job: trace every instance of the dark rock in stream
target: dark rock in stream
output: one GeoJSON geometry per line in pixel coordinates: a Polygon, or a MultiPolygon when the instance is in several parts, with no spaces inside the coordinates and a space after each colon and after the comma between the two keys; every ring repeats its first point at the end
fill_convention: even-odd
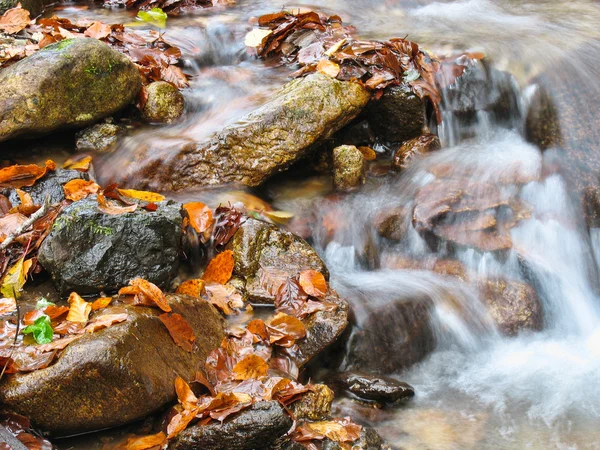
{"type": "Polygon", "coordinates": [[[84,336],[68,345],[53,365],[33,372],[6,376],[0,381],[0,402],[30,419],[34,425],[54,435],[69,435],[118,426],[143,418],[176,399],[174,383],[177,376],[187,379],[193,379],[197,370],[203,366],[208,353],[219,345],[224,336],[224,321],[214,307],[206,302],[184,296],[168,295],[168,301],[174,312],[181,314],[193,329],[196,337],[193,352],[189,353],[177,346],[158,316],[163,313],[159,309],[136,306],[112,307],[102,310],[102,315],[126,311],[129,316],[126,321],[84,336]]]}
{"type": "Polygon", "coordinates": [[[77,133],[75,146],[78,151],[90,151],[102,153],[109,153],[115,148],[120,134],[123,130],[124,127],[111,123],[104,123],[91,126],[77,133]]]}
{"type": "Polygon", "coordinates": [[[408,384],[389,377],[372,375],[359,372],[343,372],[338,373],[327,379],[327,384],[333,387],[336,392],[343,393],[348,393],[360,399],[384,403],[390,403],[411,398],[415,395],[414,389],[408,384]]]}
{"type": "Polygon", "coordinates": [[[277,401],[260,402],[228,419],[222,423],[213,423],[206,425],[200,425],[192,426],[183,431],[169,443],[168,450],[249,450],[268,449],[292,427],[292,420],[277,401]]]}
{"type": "Polygon", "coordinates": [[[310,154],[313,149],[355,118],[368,102],[371,93],[356,83],[339,81],[321,74],[314,74],[291,81],[266,104],[242,118],[236,123],[227,127],[204,143],[182,143],[164,151],[150,147],[137,150],[134,161],[125,170],[119,184],[163,190],[170,189],[176,191],[200,186],[230,183],[238,183],[250,186],[258,186],[275,174],[284,171],[294,163],[310,154]]]}
{"type": "Polygon", "coordinates": [[[366,113],[369,123],[376,135],[387,142],[402,142],[416,137],[422,134],[423,130],[426,125],[426,105],[424,101],[414,94],[407,85],[388,87],[381,98],[370,103],[366,113]]]}
{"type": "MultiPolygon", "coordinates": [[[[343,450],[350,447],[353,450],[390,450],[376,430],[370,427],[363,427],[361,431],[359,439],[351,443],[345,443],[350,444],[349,447],[342,446],[342,444],[333,441],[329,439],[323,439],[322,442],[318,448],[321,450],[343,450]]],[[[306,450],[305,446],[289,439],[284,438],[268,450],[306,450]]]]}
{"type": "Polygon", "coordinates": [[[139,208],[133,212],[117,215],[107,214],[98,209],[96,197],[94,196],[71,204],[59,214],[50,233],[43,242],[39,252],[39,262],[51,274],[58,291],[63,294],[75,291],[82,295],[101,292],[110,292],[128,284],[130,278],[141,277],[160,286],[166,286],[176,275],[181,254],[182,225],[181,204],[170,201],[158,202],[158,210],[151,212],[139,208]]]}
{"type": "Polygon", "coordinates": [[[29,136],[44,134],[60,128],[73,128],[86,126],[118,111],[133,101],[141,88],[141,79],[136,66],[125,56],[96,39],[67,39],[50,45],[0,72],[0,141],[23,135],[29,136]]]}
{"type": "MultiPolygon", "coordinates": [[[[42,205],[48,195],[51,204],[59,203],[65,199],[63,186],[71,180],[77,179],[90,180],[88,173],[82,172],[75,170],[58,169],[55,171],[49,171],[45,176],[40,179],[31,187],[23,187],[20,189],[31,195],[34,204],[42,205]]],[[[13,205],[19,205],[20,201],[19,197],[15,190],[11,189],[8,195],[10,200],[13,205]]]]}
{"type": "Polygon", "coordinates": [[[430,134],[424,134],[416,138],[404,142],[395,153],[392,162],[392,169],[399,171],[405,169],[410,165],[414,158],[440,149],[441,145],[440,139],[436,135],[430,134]]]}

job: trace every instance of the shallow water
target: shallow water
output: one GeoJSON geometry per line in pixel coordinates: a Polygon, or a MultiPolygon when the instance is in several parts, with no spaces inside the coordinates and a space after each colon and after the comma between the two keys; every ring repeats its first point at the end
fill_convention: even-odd
{"type": "MultiPolygon", "coordinates": [[[[586,231],[582,212],[561,176],[547,169],[561,159],[552,152],[542,153],[522,138],[523,112],[529,97],[531,79],[563,57],[573,58],[575,76],[563,74],[564,83],[580,83],[599,92],[598,63],[572,55],[582,44],[599,43],[600,3],[593,1],[491,1],[314,0],[306,3],[246,0],[229,9],[208,10],[195,16],[169,19],[165,35],[181,46],[186,58],[186,72],[195,75],[190,89],[184,91],[187,103],[185,120],[171,127],[144,127],[129,136],[107,167],[115,167],[132,150],[149,143],[202,138],[260,104],[277,87],[285,82],[288,69],[270,68],[245,56],[243,41],[250,17],[292,6],[307,6],[339,14],[365,38],[406,36],[439,55],[482,50],[498,69],[509,70],[515,77],[513,86],[518,96],[511,122],[501,127],[483,113],[468,129],[449,113],[439,131],[445,149],[425,158],[399,177],[372,178],[361,192],[332,202],[327,180],[276,180],[263,190],[277,208],[302,214],[312,210],[320,218],[333,208],[341,208],[348,226],[330,237],[318,220],[313,226],[314,243],[330,267],[334,284],[360,311],[364,297],[384,303],[404,295],[426,294],[435,301],[434,318],[438,349],[420,364],[397,376],[413,385],[417,393],[413,402],[398,410],[366,415],[358,405],[342,401],[338,411],[354,414],[358,420],[374,425],[394,448],[427,450],[506,449],[600,449],[600,301],[597,295],[600,230],[586,231]],[[433,181],[429,168],[450,163],[454,177],[468,180],[473,191],[483,182],[502,185],[502,194],[530,205],[531,215],[509,231],[514,247],[503,258],[489,252],[461,251],[456,255],[472,277],[502,276],[533,282],[543,303],[545,331],[504,338],[494,327],[472,286],[427,272],[381,269],[359,257],[365,242],[372,238],[379,256],[404,254],[417,259],[446,257],[447,249],[432,251],[415,231],[409,229],[403,241],[394,245],[378,240],[369,228],[378,209],[410,203],[419,188],[433,181]],[[516,174],[529,180],[523,184],[505,182],[516,174]],[[455,303],[449,304],[447,293],[451,293],[455,303]]],[[[59,15],[74,17],[96,17],[109,22],[131,21],[133,16],[122,11],[91,7],[87,10],[63,8],[59,15]]],[[[590,114],[583,94],[572,99],[582,114],[590,114]]],[[[198,198],[186,193],[179,199],[198,198]]],[[[89,442],[76,448],[90,448],[89,442]]]]}

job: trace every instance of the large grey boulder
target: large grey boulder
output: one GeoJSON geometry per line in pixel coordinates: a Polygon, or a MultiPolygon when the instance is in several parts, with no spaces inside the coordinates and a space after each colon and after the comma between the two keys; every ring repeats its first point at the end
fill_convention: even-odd
{"type": "MultiPolygon", "coordinates": [[[[41,206],[47,197],[52,205],[65,200],[64,185],[70,181],[76,179],[89,180],[90,178],[87,172],[81,172],[76,170],[59,169],[48,172],[31,187],[22,187],[21,189],[30,195],[34,203],[41,206]]],[[[16,205],[20,204],[20,199],[15,189],[6,189],[4,195],[7,195],[12,204],[16,205]]]]}
{"type": "Polygon", "coordinates": [[[116,215],[107,214],[98,208],[96,195],[73,203],[62,211],[57,218],[50,233],[43,242],[39,252],[39,261],[50,274],[58,291],[63,294],[76,290],[80,295],[114,291],[128,284],[130,279],[140,277],[160,286],[166,286],[176,275],[181,254],[182,223],[181,204],[170,201],[159,202],[157,211],[147,211],[139,207],[133,212],[116,215]]]}
{"type": "Polygon", "coordinates": [[[224,321],[214,307],[207,302],[184,296],[168,295],[167,299],[173,311],[183,316],[195,332],[194,350],[190,353],[177,346],[158,316],[163,312],[159,309],[136,306],[112,307],[102,310],[101,315],[126,311],[129,316],[126,321],[84,336],[68,345],[56,362],[47,368],[28,373],[4,376],[0,382],[0,402],[20,414],[27,416],[34,425],[54,435],[69,435],[117,426],[141,419],[176,399],[174,383],[178,375],[187,380],[194,379],[196,371],[203,367],[208,353],[219,345],[224,336],[224,321]]]}
{"type": "Polygon", "coordinates": [[[60,128],[73,127],[82,127],[120,110],[135,99],[141,87],[141,78],[135,65],[122,54],[96,39],[66,39],[47,47],[1,71],[0,78],[0,141],[23,135],[29,136],[47,133],[60,128]]]}
{"type": "Polygon", "coordinates": [[[368,102],[370,93],[358,83],[342,82],[321,74],[314,74],[304,78],[291,81],[269,101],[261,107],[242,118],[236,123],[223,129],[206,142],[178,144],[168,150],[169,158],[160,157],[152,146],[136,149],[136,158],[125,170],[122,175],[115,175],[121,184],[159,190],[179,190],[201,186],[228,183],[238,183],[250,186],[258,186],[273,175],[285,170],[294,163],[310,154],[315,147],[355,118],[368,102]]]}

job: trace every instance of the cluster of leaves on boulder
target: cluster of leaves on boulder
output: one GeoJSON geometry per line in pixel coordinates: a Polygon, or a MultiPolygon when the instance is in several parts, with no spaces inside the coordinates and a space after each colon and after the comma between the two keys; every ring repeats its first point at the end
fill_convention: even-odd
{"type": "Polygon", "coordinates": [[[312,11],[304,12],[284,12],[260,16],[257,21],[258,27],[246,35],[246,44],[252,52],[263,58],[276,58],[285,63],[297,63],[300,67],[293,76],[300,76],[317,71],[340,80],[360,82],[368,88],[376,90],[381,94],[383,89],[391,85],[407,84],[420,98],[429,98],[436,112],[437,118],[441,123],[441,117],[438,106],[442,98],[434,76],[440,69],[440,62],[421,50],[417,44],[402,38],[393,38],[386,41],[368,41],[355,38],[353,29],[343,25],[340,17],[335,15],[331,16],[312,11]]]}
{"type": "Polygon", "coordinates": [[[163,34],[155,30],[133,31],[120,24],[106,24],[102,22],[82,19],[73,22],[68,19],[55,16],[30,20],[27,11],[18,6],[6,12],[0,19],[0,30],[17,38],[27,40],[27,44],[0,44],[0,67],[5,67],[53,43],[72,38],[92,38],[100,40],[127,56],[136,64],[145,83],[164,80],[180,88],[188,86],[188,76],[184,74],[179,65],[181,61],[181,50],[167,41],[163,34]]]}
{"type": "Polygon", "coordinates": [[[225,6],[234,4],[236,0],[104,0],[104,4],[109,5],[124,5],[127,9],[144,10],[149,10],[155,8],[159,8],[169,15],[176,15],[185,12],[192,12],[196,10],[217,6],[225,6]]]}

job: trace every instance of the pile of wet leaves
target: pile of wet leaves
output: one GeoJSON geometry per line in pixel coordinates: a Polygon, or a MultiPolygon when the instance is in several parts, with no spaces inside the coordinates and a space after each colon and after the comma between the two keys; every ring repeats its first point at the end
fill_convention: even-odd
{"type": "Polygon", "coordinates": [[[235,0],[104,0],[104,4],[109,6],[118,5],[124,5],[127,9],[144,10],[150,10],[155,8],[159,8],[167,14],[172,15],[177,15],[183,13],[187,13],[194,12],[195,10],[207,8],[215,6],[227,6],[235,3],[235,0]]]}
{"type": "Polygon", "coordinates": [[[32,54],[48,45],[68,39],[79,38],[90,38],[97,39],[124,54],[136,64],[145,84],[155,81],[167,81],[180,88],[188,87],[188,78],[179,66],[181,62],[181,52],[178,47],[168,42],[163,33],[153,30],[133,31],[120,24],[108,24],[98,21],[79,19],[73,22],[68,19],[55,16],[30,20],[28,11],[19,6],[6,12],[0,19],[0,30],[10,35],[15,40],[0,44],[0,67],[5,67],[32,54]]]}

